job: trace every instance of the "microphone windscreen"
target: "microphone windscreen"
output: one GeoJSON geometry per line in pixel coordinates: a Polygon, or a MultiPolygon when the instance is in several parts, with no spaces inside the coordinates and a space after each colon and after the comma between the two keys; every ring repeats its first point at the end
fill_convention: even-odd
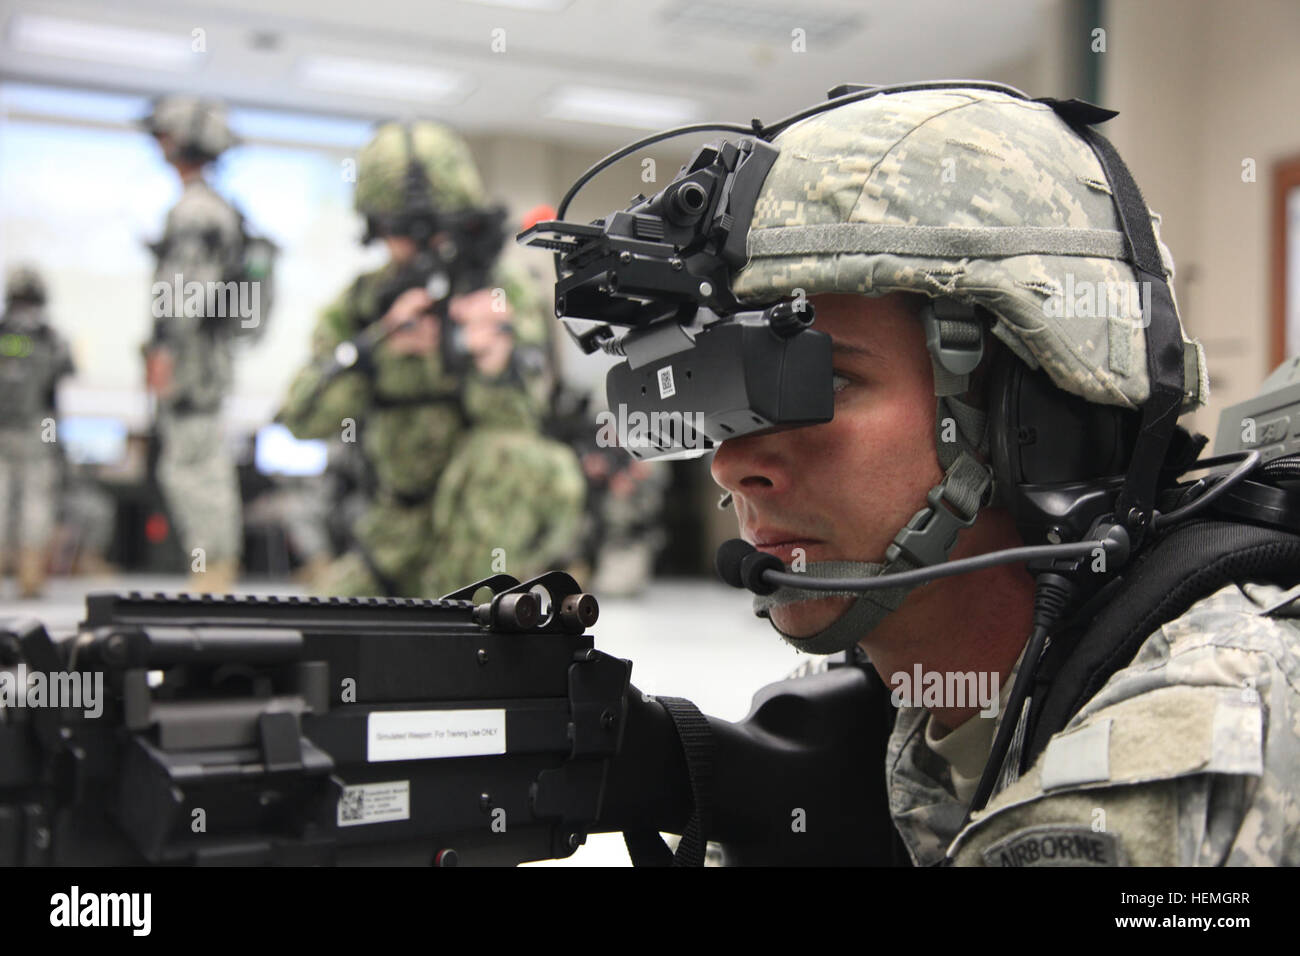
{"type": "Polygon", "coordinates": [[[769,583],[763,577],[764,572],[769,570],[784,571],[786,567],[779,558],[771,554],[755,550],[741,560],[740,575],[743,586],[757,594],[764,595],[773,593],[778,589],[778,585],[769,583]]]}
{"type": "Polygon", "coordinates": [[[715,569],[720,579],[732,586],[738,588],[746,587],[741,574],[741,563],[744,558],[756,550],[753,546],[741,539],[737,538],[725,541],[718,549],[715,556],[715,569]]]}

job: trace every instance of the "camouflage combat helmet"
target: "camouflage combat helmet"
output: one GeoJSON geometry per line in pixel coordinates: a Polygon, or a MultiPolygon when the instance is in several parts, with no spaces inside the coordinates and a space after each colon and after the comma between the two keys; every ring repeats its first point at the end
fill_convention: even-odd
{"type": "MultiPolygon", "coordinates": [[[[1108,177],[1094,149],[1052,106],[1000,89],[957,85],[884,91],[809,116],[782,131],[773,142],[781,149],[762,186],[746,236],[748,260],[731,284],[737,298],[751,303],[820,292],[880,295],[903,291],[930,297],[921,314],[935,376],[935,447],[944,476],[916,515],[900,530],[881,561],[843,561],[808,567],[809,573],[878,576],[947,561],[959,528],[972,525],[979,510],[994,500],[1014,501],[1013,480],[995,487],[996,462],[989,461],[990,433],[1007,425],[965,400],[970,374],[984,356],[983,335],[987,329],[1031,370],[1042,369],[1056,390],[1120,410],[1142,409],[1152,395],[1147,353],[1150,296],[1144,298],[1108,177]]],[[[1183,332],[1172,297],[1173,259],[1158,235],[1159,216],[1149,211],[1157,251],[1148,273],[1158,281],[1163,273],[1161,335],[1168,336],[1165,316],[1173,316],[1173,348],[1180,353],[1177,384],[1161,381],[1160,399],[1192,409],[1209,395],[1203,349],[1183,332]]],[[[823,654],[848,648],[899,606],[915,584],[862,594],[831,626],[808,638],[782,637],[803,650],[823,654]]],[[[785,588],[753,599],[762,617],[778,604],[826,596],[806,589],[785,588]]],[[[1161,369],[1170,367],[1168,345],[1161,345],[1161,369]]]]}
{"type": "MultiPolygon", "coordinates": [[[[748,232],[749,263],[732,284],[737,297],[753,301],[792,295],[795,290],[883,295],[895,291],[909,291],[986,307],[996,319],[992,332],[1029,366],[1044,368],[1058,387],[1094,402],[1137,408],[1150,393],[1142,323],[1122,301],[1135,281],[1107,179],[1094,152],[1049,105],[982,88],[947,88],[887,93],[827,110],[786,129],[775,141],[781,151],[762,188],[748,232]]],[[[1184,336],[1189,353],[1184,409],[1203,404],[1208,394],[1203,350],[1184,336]]],[[[1173,258],[1162,242],[1158,245],[1167,280],[1174,276],[1173,258]]],[[[1150,214],[1158,240],[1159,216],[1150,214]]]]}
{"type": "Polygon", "coordinates": [[[485,190],[469,148],[464,139],[446,126],[428,121],[384,123],[359,154],[354,204],[357,211],[368,219],[372,235],[393,230],[413,202],[426,203],[438,212],[451,212],[482,206],[485,202],[485,190]]]}
{"type": "Polygon", "coordinates": [[[5,297],[7,302],[29,302],[39,305],[45,302],[47,293],[45,283],[35,268],[27,265],[15,265],[7,271],[5,279],[5,297]]]}
{"type": "Polygon", "coordinates": [[[205,163],[210,161],[239,142],[228,126],[226,110],[222,103],[185,95],[160,97],[153,103],[151,113],[140,121],[145,129],[155,137],[166,137],[167,160],[205,163]]]}

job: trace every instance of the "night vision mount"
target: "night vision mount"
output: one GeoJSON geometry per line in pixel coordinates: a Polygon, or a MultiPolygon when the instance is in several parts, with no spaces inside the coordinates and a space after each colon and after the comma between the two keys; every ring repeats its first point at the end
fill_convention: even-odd
{"type": "Polygon", "coordinates": [[[779,150],[757,137],[702,146],[669,185],[652,197],[637,196],[628,208],[586,225],[556,220],[538,223],[518,236],[520,242],[557,253],[556,314],[585,353],[600,349],[626,359],[607,373],[607,399],[621,423],[631,423],[633,434],[620,434],[620,442],[637,458],[697,457],[724,440],[752,433],[828,422],[832,418],[831,339],[812,329],[813,308],[805,301],[784,302],[748,312],[731,293],[732,274],[747,262],[746,237],[758,194],[779,150]],[[598,322],[579,331],[573,321],[598,322]]]}

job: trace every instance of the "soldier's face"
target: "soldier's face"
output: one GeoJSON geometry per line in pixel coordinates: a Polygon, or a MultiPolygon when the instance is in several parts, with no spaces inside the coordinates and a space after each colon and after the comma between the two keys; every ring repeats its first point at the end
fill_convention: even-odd
{"type": "MultiPolygon", "coordinates": [[[[713,479],[732,493],[742,538],[789,564],[802,547],[806,562],[842,559],[879,562],[897,531],[925,504],[926,492],[942,478],[934,443],[935,402],[931,364],[911,299],[899,293],[877,298],[840,294],[814,296],[815,328],[832,335],[836,391],[833,421],[821,425],[729,440],[720,445],[712,462],[713,479]]],[[[774,607],[771,619],[783,632],[808,637],[832,623],[853,599],[843,596],[774,607]]]]}
{"type": "Polygon", "coordinates": [[[400,266],[414,260],[417,250],[416,243],[407,236],[389,235],[384,237],[384,241],[392,261],[400,266]]]}

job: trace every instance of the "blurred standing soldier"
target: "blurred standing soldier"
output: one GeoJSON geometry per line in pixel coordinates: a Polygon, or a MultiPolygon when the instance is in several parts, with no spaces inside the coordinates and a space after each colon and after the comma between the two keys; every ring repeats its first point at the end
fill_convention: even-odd
{"type": "Polygon", "coordinates": [[[60,464],[57,448],[55,393],[58,380],[74,371],[67,345],[48,323],[44,308],[46,296],[44,283],[35,269],[17,266],[6,277],[6,307],[0,322],[0,453],[0,567],[7,550],[14,551],[20,595],[26,599],[42,594],[55,513],[60,464]],[[16,534],[8,534],[11,517],[16,534]]]}
{"type": "Polygon", "coordinates": [[[189,296],[167,296],[169,307],[161,307],[158,289],[186,289],[189,283],[223,283],[239,273],[243,249],[242,216],[203,179],[206,166],[234,143],[222,105],[182,95],[158,99],[143,125],[156,140],[184,186],[181,198],[168,214],[164,234],[157,246],[153,336],[144,346],[147,387],[156,400],[156,425],[160,448],[156,475],[190,567],[192,589],[210,592],[228,591],[236,581],[242,541],[240,503],[235,466],[222,440],[221,405],[232,381],[232,324],[239,325],[239,318],[206,314],[213,297],[205,297],[201,306],[189,296]]]}
{"type": "Polygon", "coordinates": [[[353,529],[354,547],[335,564],[318,586],[324,594],[436,596],[498,572],[525,577],[565,562],[576,543],[585,488],[574,452],[538,433],[547,391],[544,347],[548,317],[523,283],[494,265],[501,238],[484,244],[482,270],[461,269],[488,229],[466,225],[487,217],[485,191],[465,141],[444,126],[422,122],[384,124],[358,156],[355,206],[367,221],[367,240],[382,238],[391,260],[379,270],[359,277],[322,315],[313,338],[314,361],[294,380],[279,418],[300,438],[338,438],[361,443],[373,498],[353,529]],[[453,345],[468,355],[464,363],[455,360],[453,345]],[[445,318],[435,315],[449,294],[445,318]],[[370,341],[361,357],[355,343],[370,341]]]}

